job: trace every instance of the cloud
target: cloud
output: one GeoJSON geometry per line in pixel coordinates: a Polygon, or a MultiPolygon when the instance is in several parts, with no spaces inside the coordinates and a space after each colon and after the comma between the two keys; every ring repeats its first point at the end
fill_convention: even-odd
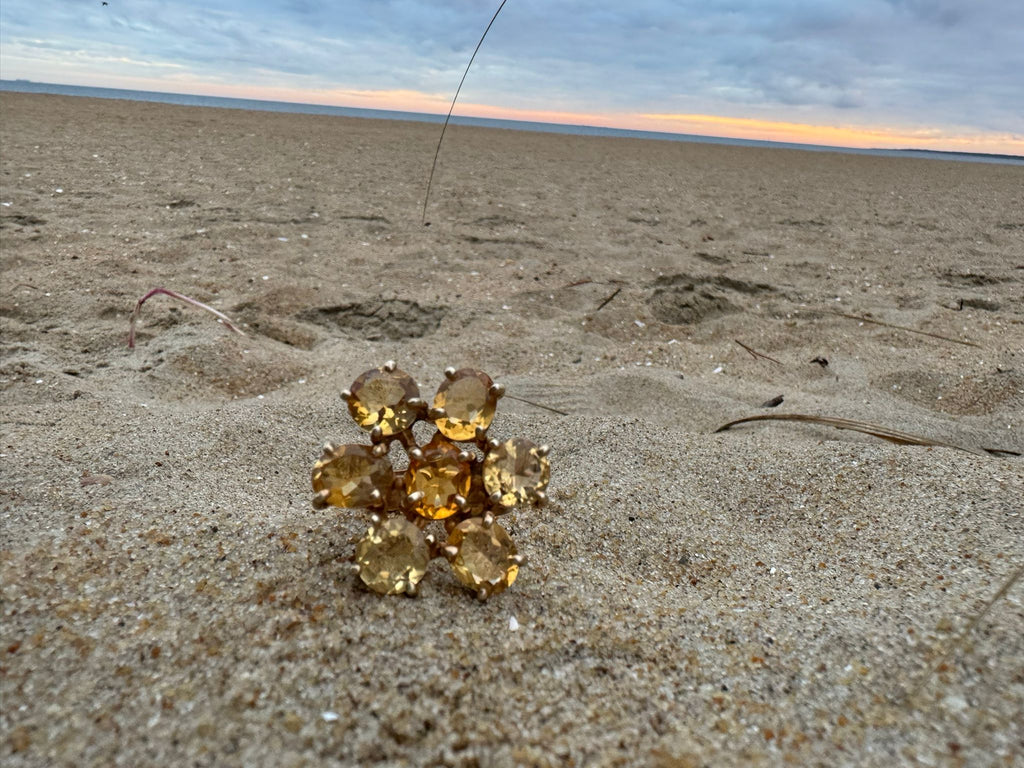
{"type": "MultiPolygon", "coordinates": [[[[510,0],[490,33],[463,90],[463,102],[510,109],[612,115],[628,113],[707,114],[782,122],[800,120],[815,124],[956,126],[972,130],[1019,131],[1024,93],[1024,4],[989,0],[717,0],[561,0],[510,0]]],[[[104,8],[97,2],[6,0],[0,5],[0,65],[4,77],[35,77],[33,71],[68,73],[79,81],[113,76],[119,59],[173,68],[197,81],[283,89],[422,93],[428,100],[452,93],[497,1],[484,5],[478,0],[215,0],[113,0],[104,8]],[[65,57],[72,50],[77,69],[65,57]]],[[[130,78],[134,65],[124,63],[119,75],[130,78]]]]}

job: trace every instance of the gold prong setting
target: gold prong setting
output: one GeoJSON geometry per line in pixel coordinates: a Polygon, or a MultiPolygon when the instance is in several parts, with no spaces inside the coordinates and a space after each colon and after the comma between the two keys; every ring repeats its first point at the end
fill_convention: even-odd
{"type": "Polygon", "coordinates": [[[370,446],[325,443],[313,472],[313,507],[365,508],[372,511],[370,530],[357,542],[353,570],[368,588],[381,594],[416,595],[430,559],[444,558],[458,581],[482,601],[511,587],[526,560],[497,518],[523,505],[543,506],[549,478],[548,446],[517,438],[502,442],[488,435],[498,401],[506,391],[481,370],[445,368],[444,378],[432,402],[422,398],[416,381],[390,361],[361,375],[341,395],[356,423],[369,433],[370,446]],[[388,459],[391,446],[396,439],[409,457],[407,469],[395,470],[388,459]],[[418,445],[412,426],[420,421],[432,423],[437,430],[427,444],[418,445]],[[428,526],[440,523],[445,528],[443,538],[427,531],[428,526]]]}

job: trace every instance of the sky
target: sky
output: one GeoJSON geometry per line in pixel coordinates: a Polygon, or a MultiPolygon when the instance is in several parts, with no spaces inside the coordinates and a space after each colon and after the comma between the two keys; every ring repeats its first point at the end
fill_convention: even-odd
{"type": "MultiPolygon", "coordinates": [[[[455,114],[853,147],[910,148],[1024,155],[1024,2],[1015,0],[508,0],[479,52],[460,95],[455,114]]],[[[4,0],[0,5],[0,78],[56,83],[437,113],[445,113],[474,48],[500,0],[106,0],[4,0]]]]}

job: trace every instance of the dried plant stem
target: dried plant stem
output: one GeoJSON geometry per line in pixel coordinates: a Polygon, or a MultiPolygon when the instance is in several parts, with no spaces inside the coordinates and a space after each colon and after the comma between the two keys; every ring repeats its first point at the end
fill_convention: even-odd
{"type": "Polygon", "coordinates": [[[737,339],[733,341],[748,352],[752,357],[765,359],[781,366],[783,363],[765,354],[761,353],[745,344],[737,339]]]}
{"type": "Polygon", "coordinates": [[[563,416],[569,416],[570,414],[566,412],[531,400],[506,393],[504,396],[507,398],[528,404],[563,416]]]}
{"type": "Polygon", "coordinates": [[[594,311],[596,312],[601,310],[615,298],[621,291],[622,287],[620,286],[611,294],[604,299],[597,307],[594,311]]]}
{"type": "Polygon", "coordinates": [[[969,636],[997,602],[1005,596],[1024,575],[1024,566],[1020,566],[1001,587],[985,604],[981,611],[975,615],[953,643],[945,650],[913,689],[908,697],[907,701],[913,701],[925,686],[946,662],[953,653],[963,646],[969,636]]]}
{"type": "Polygon", "coordinates": [[[954,343],[977,348],[982,346],[976,343],[934,333],[872,319],[864,316],[823,309],[824,310],[810,310],[812,311],[824,313],[846,318],[893,329],[930,337],[954,343]]]}
{"type": "Polygon", "coordinates": [[[1014,451],[990,448],[977,448],[960,444],[951,443],[893,429],[883,426],[856,420],[800,414],[758,414],[729,422],[714,430],[715,433],[725,431],[736,425],[757,421],[795,421],[819,424],[864,433],[899,444],[941,447],[951,448],[977,455],[997,455],[1001,454],[1020,455],[1014,451]]]}
{"type": "Polygon", "coordinates": [[[475,58],[484,40],[505,4],[508,0],[501,0],[501,2],[481,36],[472,54],[460,81],[443,124],[433,161],[424,198],[421,222],[426,224],[426,214],[432,182],[445,132],[450,121],[459,94],[475,58]]]}
{"type": "Polygon", "coordinates": [[[131,316],[128,340],[128,348],[133,349],[135,345],[135,330],[137,321],[144,303],[154,295],[162,294],[181,301],[213,314],[230,330],[240,335],[245,335],[228,317],[219,311],[199,301],[180,293],[161,287],[155,287],[139,299],[131,316]]]}

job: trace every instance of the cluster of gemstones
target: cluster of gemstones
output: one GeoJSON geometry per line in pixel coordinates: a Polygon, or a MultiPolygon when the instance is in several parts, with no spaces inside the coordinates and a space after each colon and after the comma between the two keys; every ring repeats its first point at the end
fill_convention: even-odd
{"type": "Polygon", "coordinates": [[[459,582],[483,600],[510,587],[524,562],[507,531],[495,519],[523,504],[543,505],[550,472],[547,447],[518,437],[501,443],[487,434],[504,389],[481,370],[448,368],[431,406],[421,397],[416,382],[392,362],[363,373],[342,395],[355,422],[369,433],[371,445],[326,443],[312,473],[314,507],[366,508],[372,512],[370,529],[356,545],[354,569],[369,589],[382,594],[415,594],[431,559],[445,557],[459,582]],[[432,423],[437,430],[425,445],[418,445],[412,429],[419,420],[432,423]],[[396,470],[390,461],[391,444],[397,440],[408,456],[408,468],[396,470]],[[445,533],[443,541],[426,530],[434,520],[442,523],[445,533]]]}

